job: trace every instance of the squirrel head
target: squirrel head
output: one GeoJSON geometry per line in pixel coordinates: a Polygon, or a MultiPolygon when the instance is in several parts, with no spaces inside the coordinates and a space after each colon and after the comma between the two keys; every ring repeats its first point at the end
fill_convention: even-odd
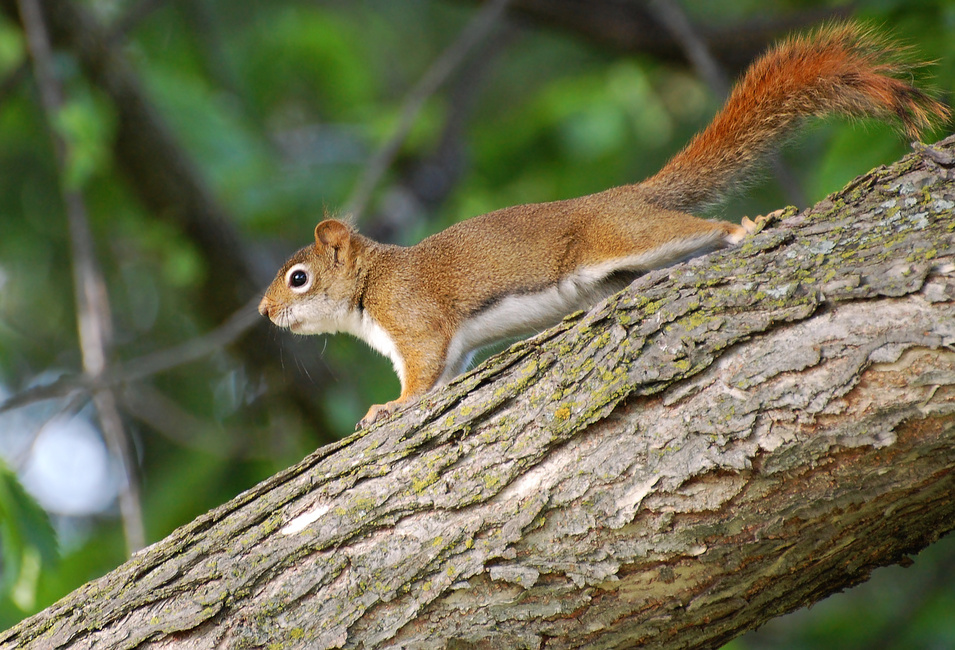
{"type": "Polygon", "coordinates": [[[342,221],[327,218],[315,227],[315,242],[295,253],[278,272],[259,304],[258,311],[277,325],[301,334],[314,334],[339,331],[353,311],[358,279],[355,250],[358,244],[355,233],[342,221]]]}

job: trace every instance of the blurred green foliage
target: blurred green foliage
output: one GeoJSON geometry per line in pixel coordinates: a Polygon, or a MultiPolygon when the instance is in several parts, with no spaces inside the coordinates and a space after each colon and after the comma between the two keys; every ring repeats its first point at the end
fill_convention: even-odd
{"type": "MultiPolygon", "coordinates": [[[[122,46],[158,111],[264,267],[275,268],[289,252],[308,242],[316,220],[345,204],[365,161],[393,131],[406,93],[466,25],[476,7],[452,0],[274,1],[198,0],[160,3],[123,36],[122,46]]],[[[34,84],[25,76],[0,101],[0,389],[12,392],[80,367],[66,224],[58,186],[83,188],[112,304],[117,359],[129,360],[196,337],[217,325],[202,313],[197,287],[218,274],[194,240],[140,204],[112,155],[117,112],[100,91],[89,84],[70,51],[58,51],[57,64],[68,100],[53,125],[72,145],[66,178],[59,178],[34,84]]],[[[719,103],[686,67],[598,48],[573,35],[522,22],[508,26],[505,37],[476,55],[487,59],[479,81],[453,80],[428,101],[383,184],[364,226],[390,210],[408,168],[434,154],[454,110],[451,88],[475,95],[455,152],[464,167],[452,190],[430,210],[412,203],[414,216],[392,239],[410,243],[463,218],[505,206],[575,196],[649,176],[713,115],[719,103]]],[[[256,411],[267,383],[230,350],[219,350],[204,360],[147,378],[131,389],[144,405],[125,414],[140,460],[148,541],[154,540],[304,456],[322,439],[297,413],[256,411]]],[[[5,628],[124,561],[123,535],[113,510],[82,517],[51,513],[61,541],[58,551],[45,515],[19,485],[12,467],[0,466],[0,628],[5,628]]],[[[923,583],[933,590],[888,647],[953,647],[954,544],[948,539],[927,551],[907,573],[883,569],[870,584],[773,624],[771,632],[734,641],[732,648],[871,647],[873,625],[891,626],[896,602],[882,593],[917,593],[923,583]],[[950,580],[939,586],[933,577],[945,570],[950,580]]],[[[808,201],[814,202],[877,164],[894,161],[907,151],[907,143],[888,127],[832,122],[810,126],[785,157],[808,201]]],[[[296,367],[298,346],[318,346],[331,381],[319,396],[337,435],[346,435],[369,404],[394,398],[399,386],[388,362],[346,336],[297,341],[284,332],[271,333],[283,340],[283,365],[296,367]]],[[[856,3],[858,14],[914,45],[919,57],[939,61],[931,70],[932,82],[949,100],[955,88],[955,5],[946,1],[874,0],[856,3]]],[[[724,23],[838,4],[794,0],[683,3],[699,21],[724,23]]],[[[726,218],[765,212],[788,202],[770,178],[721,209],[726,218]]],[[[0,19],[0,80],[13,76],[26,57],[21,29],[7,17],[0,19]]],[[[107,24],[137,3],[83,2],[107,24]]]]}
{"type": "Polygon", "coordinates": [[[0,460],[0,552],[2,559],[3,572],[0,576],[0,592],[8,597],[18,609],[29,612],[37,605],[36,591],[41,569],[54,572],[58,557],[56,539],[47,514],[23,489],[16,475],[0,460]]]}

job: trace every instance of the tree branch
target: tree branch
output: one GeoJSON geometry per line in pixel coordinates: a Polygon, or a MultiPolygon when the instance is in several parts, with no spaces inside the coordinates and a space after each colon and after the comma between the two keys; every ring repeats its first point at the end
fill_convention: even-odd
{"type": "Polygon", "coordinates": [[[502,17],[510,0],[490,0],[476,15],[457,38],[432,64],[404,100],[399,122],[390,138],[369,161],[358,180],[352,195],[346,203],[345,213],[352,215],[357,219],[363,214],[379,181],[394,159],[411,130],[424,104],[462,63],[466,57],[479,42],[485,39],[502,17]]]}
{"type": "MultiPolygon", "coordinates": [[[[687,62],[686,50],[658,18],[646,2],[630,2],[625,0],[514,0],[511,9],[513,14],[526,17],[531,23],[559,30],[591,42],[601,48],[613,51],[646,54],[662,60],[687,62]]],[[[708,25],[701,28],[700,34],[720,61],[732,70],[742,70],[771,43],[788,33],[852,14],[852,4],[836,8],[818,8],[789,12],[782,16],[767,16],[763,14],[745,21],[722,25],[708,25]]]]}
{"type": "MultiPolygon", "coordinates": [[[[106,371],[111,345],[111,314],[104,280],[96,259],[94,244],[82,195],[78,188],[70,187],[65,179],[71,145],[57,133],[57,119],[64,104],[62,90],[55,76],[49,41],[38,0],[19,0],[19,6],[44,110],[49,124],[61,178],[61,188],[67,215],[71,246],[78,327],[84,372],[95,383],[106,371]]],[[[137,466],[112,390],[107,387],[93,391],[92,397],[101,425],[104,441],[121,466],[123,479],[118,498],[128,554],[144,547],[145,541],[137,466]]]]}
{"type": "Polygon", "coordinates": [[[592,647],[712,648],[775,616],[865,580],[874,568],[902,560],[955,526],[955,225],[955,137],[861,178],[811,210],[772,225],[737,248],[649,274],[589,312],[513,347],[380,425],[327,447],[177,531],[124,565],[0,636],[0,648],[257,647],[276,643],[314,648],[448,647],[592,647]]]}
{"type": "MultiPolygon", "coordinates": [[[[212,322],[227,320],[267,283],[273,271],[253,268],[253,259],[225,211],[202,181],[202,175],[183,151],[171,131],[152,105],[117,42],[119,30],[105,30],[85,8],[74,2],[42,2],[43,16],[55,45],[67,48],[77,59],[90,80],[110,98],[117,112],[117,131],[114,144],[117,167],[123,171],[141,202],[158,217],[170,221],[185,232],[202,250],[212,272],[200,289],[197,303],[212,322]]],[[[311,364],[311,376],[298,375],[299,367],[293,368],[294,375],[284,382],[282,391],[274,391],[272,399],[290,399],[300,413],[312,419],[317,438],[331,441],[322,406],[314,399],[316,383],[323,381],[323,365],[311,364]]],[[[264,324],[254,334],[240,341],[242,354],[249,363],[279,383],[286,374],[279,366],[283,354],[276,338],[267,336],[264,324]]],[[[0,0],[0,8],[16,17],[16,1],[0,0]]],[[[316,352],[302,348],[296,352],[303,357],[316,352]]],[[[147,12],[154,5],[144,1],[141,7],[147,12]]]]}
{"type": "MultiPolygon", "coordinates": [[[[615,0],[514,0],[511,9],[512,14],[528,18],[533,24],[547,26],[572,34],[611,51],[648,54],[661,60],[687,62],[687,52],[681,44],[657,17],[647,3],[615,0]]],[[[834,8],[817,8],[788,13],[782,16],[759,16],[744,21],[702,26],[699,33],[710,49],[722,63],[734,71],[743,69],[770,44],[786,34],[830,20],[851,15],[853,8],[852,4],[834,8]]]]}
{"type": "Polygon", "coordinates": [[[478,46],[457,71],[446,93],[447,112],[441,132],[434,147],[425,155],[404,160],[397,170],[398,176],[384,198],[366,218],[362,229],[365,235],[379,241],[401,243],[407,240],[408,233],[420,231],[420,226],[428,221],[453,192],[467,168],[468,149],[466,145],[468,125],[483,90],[484,82],[517,32],[507,20],[478,46]]]}
{"type": "Polygon", "coordinates": [[[113,388],[126,383],[135,382],[196,361],[223,349],[236,340],[262,318],[255,309],[259,299],[257,297],[235,313],[221,325],[205,334],[188,340],[180,344],[111,366],[95,377],[87,375],[63,375],[53,382],[22,390],[0,403],[0,413],[40,401],[63,398],[80,393],[91,393],[97,390],[113,388]]]}
{"type": "MultiPolygon", "coordinates": [[[[722,101],[729,95],[732,85],[728,75],[699,33],[699,27],[692,24],[677,0],[653,0],[645,5],[650,14],[663,25],[684,52],[688,61],[713,94],[722,101]]],[[[807,203],[806,198],[793,172],[777,153],[768,161],[776,180],[788,201],[801,206],[807,203]]]]}

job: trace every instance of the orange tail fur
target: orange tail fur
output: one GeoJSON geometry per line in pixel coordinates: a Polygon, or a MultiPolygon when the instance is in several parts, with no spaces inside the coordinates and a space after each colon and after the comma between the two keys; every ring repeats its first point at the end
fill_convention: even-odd
{"type": "Polygon", "coordinates": [[[695,137],[655,175],[639,185],[647,199],[664,208],[687,211],[720,201],[765,154],[777,147],[802,118],[835,113],[856,117],[898,118],[907,135],[914,138],[936,118],[948,118],[950,109],[899,77],[912,68],[901,60],[907,49],[879,37],[869,30],[851,23],[841,23],[821,29],[812,35],[792,38],[776,46],[754,63],[735,87],[725,105],[709,126],[695,137]]]}

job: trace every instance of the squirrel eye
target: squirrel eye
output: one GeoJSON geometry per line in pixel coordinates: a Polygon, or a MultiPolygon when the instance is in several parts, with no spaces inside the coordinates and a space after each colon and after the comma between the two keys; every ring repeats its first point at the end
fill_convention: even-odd
{"type": "Polygon", "coordinates": [[[300,287],[306,283],[308,279],[307,275],[304,271],[300,270],[295,270],[291,275],[289,281],[290,286],[295,287],[300,287]]]}
{"type": "Polygon", "coordinates": [[[297,293],[303,293],[311,287],[312,279],[307,269],[304,264],[299,264],[290,268],[286,275],[286,283],[291,290],[297,293]]]}

